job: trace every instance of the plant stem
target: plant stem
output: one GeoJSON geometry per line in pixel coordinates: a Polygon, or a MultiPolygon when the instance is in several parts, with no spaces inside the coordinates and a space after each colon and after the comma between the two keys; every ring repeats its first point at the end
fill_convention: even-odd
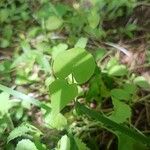
{"type": "Polygon", "coordinates": [[[7,120],[11,130],[15,129],[14,128],[14,125],[12,120],[9,113],[8,115],[7,113],[6,118],[7,116],[7,120]]]}

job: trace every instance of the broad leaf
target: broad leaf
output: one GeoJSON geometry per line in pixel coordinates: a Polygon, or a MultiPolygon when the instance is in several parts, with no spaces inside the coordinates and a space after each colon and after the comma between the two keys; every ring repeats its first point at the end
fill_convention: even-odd
{"type": "Polygon", "coordinates": [[[126,104],[116,99],[112,99],[112,102],[114,106],[114,110],[112,114],[109,118],[114,121],[118,123],[123,123],[124,122],[131,117],[131,108],[126,104]]]}
{"type": "Polygon", "coordinates": [[[19,141],[15,149],[16,150],[38,150],[33,142],[28,139],[24,139],[20,141],[19,141]]]}
{"type": "Polygon", "coordinates": [[[91,77],[94,72],[95,68],[95,64],[93,56],[89,53],[83,49],[81,48],[74,48],[69,50],[68,50],[61,53],[54,59],[54,63],[53,67],[55,75],[59,78],[62,79],[66,78],[68,75],[73,74],[74,77],[77,82],[77,83],[81,84],[86,82],[91,77]]]}
{"type": "Polygon", "coordinates": [[[127,75],[128,70],[127,69],[125,65],[116,65],[112,67],[108,70],[108,74],[112,76],[122,76],[127,75]]]}
{"type": "Polygon", "coordinates": [[[123,85],[124,90],[128,93],[131,94],[135,94],[137,89],[136,85],[129,83],[127,83],[123,85]]]}
{"type": "Polygon", "coordinates": [[[121,100],[125,100],[129,101],[131,97],[129,93],[122,89],[115,89],[111,90],[111,96],[117,99],[121,100]]]}
{"type": "Polygon", "coordinates": [[[51,86],[50,84],[49,89],[51,97],[51,104],[52,110],[53,112],[58,113],[72,100],[77,96],[78,92],[76,84],[68,84],[67,81],[58,79],[51,83],[51,86]]]}

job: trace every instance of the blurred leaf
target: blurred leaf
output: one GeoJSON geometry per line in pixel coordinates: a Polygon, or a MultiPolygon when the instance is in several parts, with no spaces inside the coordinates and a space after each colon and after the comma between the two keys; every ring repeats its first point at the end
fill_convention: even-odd
{"type": "Polygon", "coordinates": [[[94,9],[89,13],[88,18],[88,22],[90,27],[94,29],[97,27],[100,21],[100,14],[94,9]]]}
{"type": "Polygon", "coordinates": [[[135,78],[133,82],[135,83],[133,84],[135,84],[142,88],[146,89],[150,88],[150,85],[146,79],[142,76],[139,76],[135,78]]]}
{"type": "Polygon", "coordinates": [[[122,76],[127,75],[128,71],[125,65],[116,65],[112,67],[108,70],[108,74],[111,76],[122,76]]]}
{"type": "Polygon", "coordinates": [[[48,114],[44,117],[45,123],[47,123],[48,124],[50,128],[56,128],[58,130],[63,130],[67,125],[67,120],[61,113],[55,114],[53,114],[53,112],[49,114],[48,114]]]}
{"type": "Polygon", "coordinates": [[[119,64],[118,60],[114,57],[110,59],[107,64],[106,69],[110,70],[113,66],[119,65],[119,64]]]}
{"type": "Polygon", "coordinates": [[[64,51],[67,50],[68,46],[67,44],[61,43],[59,44],[58,45],[53,47],[52,50],[52,58],[54,59],[59,53],[64,51]]]}
{"type": "Polygon", "coordinates": [[[9,16],[9,9],[2,9],[1,7],[0,12],[0,22],[2,23],[6,21],[7,21],[7,20],[9,16]]]}
{"type": "Polygon", "coordinates": [[[16,150],[38,150],[35,145],[31,140],[27,139],[21,139],[23,140],[19,141],[15,149],[16,150]]]}
{"type": "Polygon", "coordinates": [[[81,48],[85,48],[87,44],[88,40],[89,39],[85,38],[82,37],[80,38],[79,39],[75,45],[75,47],[81,48]]]}
{"type": "Polygon", "coordinates": [[[14,139],[22,136],[26,134],[31,131],[31,129],[25,125],[20,125],[22,126],[17,127],[13,130],[11,131],[7,139],[7,142],[9,142],[14,139]]]}
{"type": "Polygon", "coordinates": [[[7,48],[10,44],[9,40],[3,38],[1,39],[0,40],[0,47],[3,48],[7,48]]]}
{"type": "Polygon", "coordinates": [[[131,83],[127,83],[123,85],[124,90],[128,93],[131,94],[136,94],[137,89],[136,85],[135,85],[131,83]]]}
{"type": "Polygon", "coordinates": [[[89,150],[89,149],[86,145],[86,144],[82,142],[82,140],[76,137],[74,137],[75,142],[79,150],[89,150]]]}
{"type": "Polygon", "coordinates": [[[8,113],[8,109],[9,110],[11,105],[9,100],[9,96],[11,96],[7,93],[4,92],[0,93],[0,107],[1,105],[0,110],[0,115],[2,115],[2,116],[8,113]]]}
{"type": "Polygon", "coordinates": [[[68,135],[66,135],[62,136],[62,137],[58,143],[58,148],[55,150],[70,150],[70,139],[66,136],[68,135]]]}
{"type": "Polygon", "coordinates": [[[50,16],[46,21],[45,23],[46,29],[50,31],[55,30],[59,28],[60,28],[63,23],[62,19],[57,17],[58,16],[50,16]]]}
{"type": "Polygon", "coordinates": [[[97,61],[103,58],[103,57],[106,53],[107,51],[105,49],[101,48],[99,50],[98,48],[94,54],[95,60],[97,61]]]}

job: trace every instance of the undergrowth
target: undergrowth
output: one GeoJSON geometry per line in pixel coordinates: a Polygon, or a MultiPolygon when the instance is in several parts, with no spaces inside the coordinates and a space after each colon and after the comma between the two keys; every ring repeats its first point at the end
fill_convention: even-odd
{"type": "MultiPolygon", "coordinates": [[[[127,150],[146,150],[150,149],[149,138],[150,125],[149,116],[150,109],[149,105],[150,91],[149,64],[150,60],[149,51],[149,34],[146,27],[149,22],[148,18],[144,23],[140,22],[139,15],[136,15],[140,8],[148,9],[150,5],[148,1],[128,0],[88,0],[72,1],[66,0],[62,1],[56,0],[1,0],[0,3],[0,104],[0,149],[17,150],[46,150],[50,149],[59,150],[97,150],[102,149],[127,150]],[[138,45],[141,38],[145,40],[142,48],[143,52],[128,50],[116,43],[123,43],[124,41],[130,44],[131,41],[136,42],[130,47],[138,45]],[[146,112],[146,116],[142,115],[146,112]]],[[[128,44],[125,45],[128,49],[128,44]]]]}

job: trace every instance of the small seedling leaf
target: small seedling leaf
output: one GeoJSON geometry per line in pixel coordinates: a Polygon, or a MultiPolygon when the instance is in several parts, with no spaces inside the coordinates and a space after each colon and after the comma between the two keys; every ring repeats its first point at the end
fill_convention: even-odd
{"type": "Polygon", "coordinates": [[[50,84],[49,89],[51,97],[51,103],[52,111],[56,113],[56,114],[60,112],[67,104],[77,96],[78,92],[76,84],[68,84],[67,81],[58,79],[51,83],[51,86],[50,84]]]}

